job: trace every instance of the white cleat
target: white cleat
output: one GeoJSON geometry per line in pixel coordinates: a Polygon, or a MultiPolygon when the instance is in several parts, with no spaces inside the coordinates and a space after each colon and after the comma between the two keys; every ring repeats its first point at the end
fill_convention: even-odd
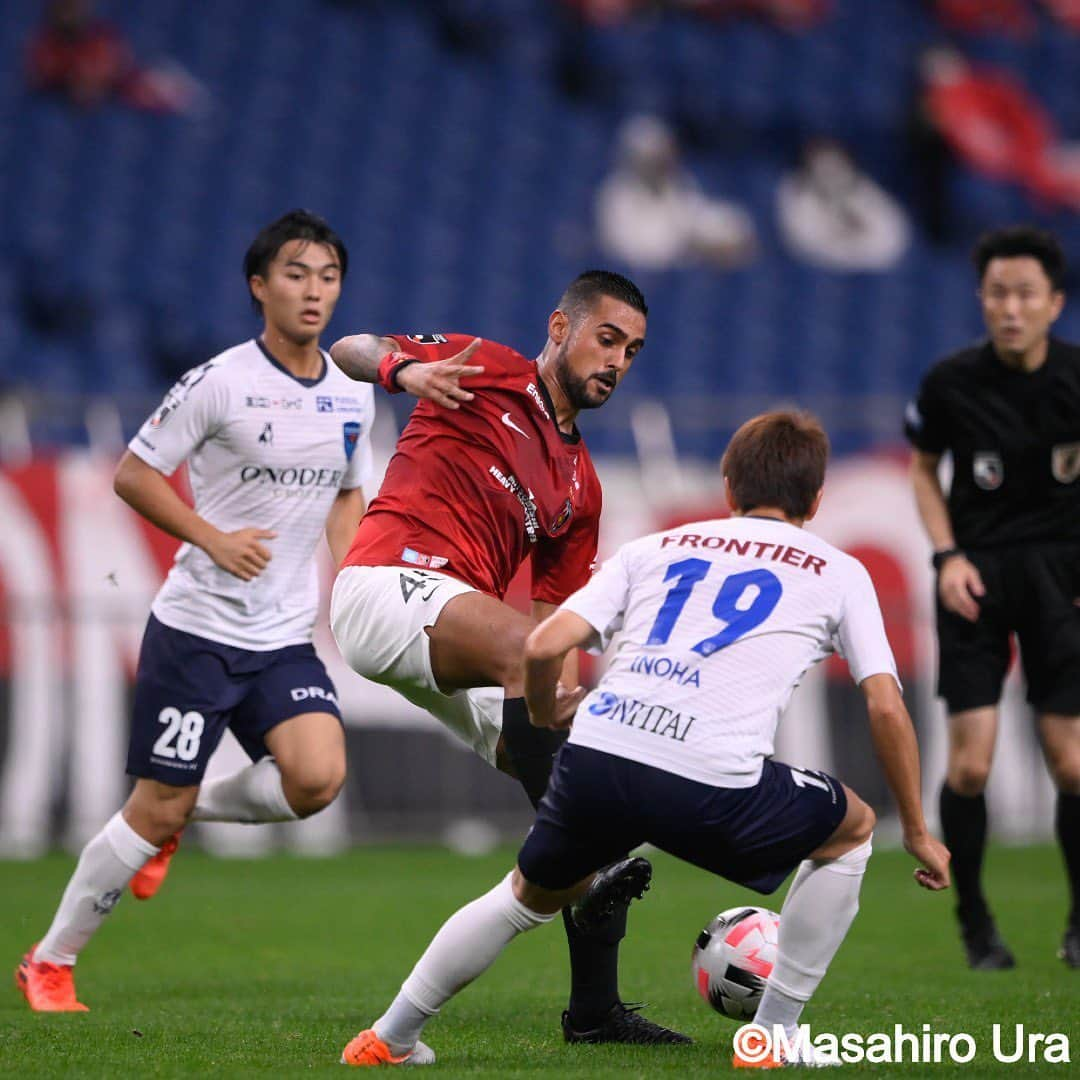
{"type": "Polygon", "coordinates": [[[436,1056],[432,1048],[420,1041],[418,1041],[411,1054],[404,1064],[410,1065],[429,1065],[434,1064],[436,1060],[436,1056]]]}

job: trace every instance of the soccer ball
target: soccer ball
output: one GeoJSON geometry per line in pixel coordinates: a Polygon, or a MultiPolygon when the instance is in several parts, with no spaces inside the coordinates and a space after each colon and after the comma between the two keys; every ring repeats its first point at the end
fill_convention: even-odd
{"type": "Polygon", "coordinates": [[[699,933],[692,955],[692,972],[694,985],[701,997],[716,1011],[734,1020],[742,1022],[751,1020],[755,1015],[777,955],[779,914],[759,907],[736,907],[720,913],[699,933]]]}

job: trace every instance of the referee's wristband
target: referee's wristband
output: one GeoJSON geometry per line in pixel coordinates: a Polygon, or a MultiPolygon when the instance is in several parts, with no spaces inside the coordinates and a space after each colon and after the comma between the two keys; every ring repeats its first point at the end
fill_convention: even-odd
{"type": "Polygon", "coordinates": [[[957,556],[964,556],[964,550],[957,547],[955,547],[939,551],[934,553],[931,560],[932,566],[935,571],[940,571],[945,562],[951,558],[957,556]]]}
{"type": "Polygon", "coordinates": [[[378,382],[386,391],[392,394],[403,392],[398,382],[398,377],[401,371],[410,364],[421,363],[420,359],[404,352],[398,351],[393,351],[386,354],[380,362],[378,370],[378,382]]]}

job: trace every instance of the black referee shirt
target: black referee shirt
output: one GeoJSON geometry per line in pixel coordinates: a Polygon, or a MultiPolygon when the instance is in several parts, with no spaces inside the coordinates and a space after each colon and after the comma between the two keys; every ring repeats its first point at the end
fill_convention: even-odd
{"type": "Polygon", "coordinates": [[[973,548],[1029,542],[1080,541],[1080,348],[1051,338],[1045,363],[1033,373],[1018,372],[1003,365],[989,342],[958,352],[938,362],[924,377],[917,398],[909,404],[905,416],[905,433],[915,449],[936,454],[952,451],[955,472],[947,503],[958,547],[973,548]]]}

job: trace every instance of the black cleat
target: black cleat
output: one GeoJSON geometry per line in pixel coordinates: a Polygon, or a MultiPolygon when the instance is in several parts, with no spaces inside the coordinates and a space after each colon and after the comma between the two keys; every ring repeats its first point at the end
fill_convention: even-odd
{"type": "Polygon", "coordinates": [[[1070,925],[1066,930],[1061,947],[1057,954],[1059,959],[1063,960],[1067,966],[1076,969],[1080,969],[1080,926],[1070,925]]]}
{"type": "Polygon", "coordinates": [[[1014,956],[999,934],[992,918],[988,916],[983,920],[974,924],[961,921],[961,932],[969,966],[977,971],[1007,970],[1016,967],[1016,962],[1014,956]]]}
{"type": "Polygon", "coordinates": [[[562,1013],[562,1026],[564,1038],[567,1043],[599,1044],[604,1043],[616,1043],[646,1045],[673,1045],[692,1044],[693,1040],[688,1036],[660,1025],[640,1015],[640,1010],[645,1007],[644,1003],[627,1005],[617,1001],[602,1022],[595,1028],[583,1031],[576,1030],[571,1024],[568,1010],[562,1013]]]}
{"type": "Polygon", "coordinates": [[[588,890],[571,908],[571,916],[574,923],[581,932],[586,934],[596,930],[619,909],[628,906],[631,900],[641,898],[651,885],[652,867],[648,860],[640,857],[631,857],[612,864],[598,871],[588,890]]]}

